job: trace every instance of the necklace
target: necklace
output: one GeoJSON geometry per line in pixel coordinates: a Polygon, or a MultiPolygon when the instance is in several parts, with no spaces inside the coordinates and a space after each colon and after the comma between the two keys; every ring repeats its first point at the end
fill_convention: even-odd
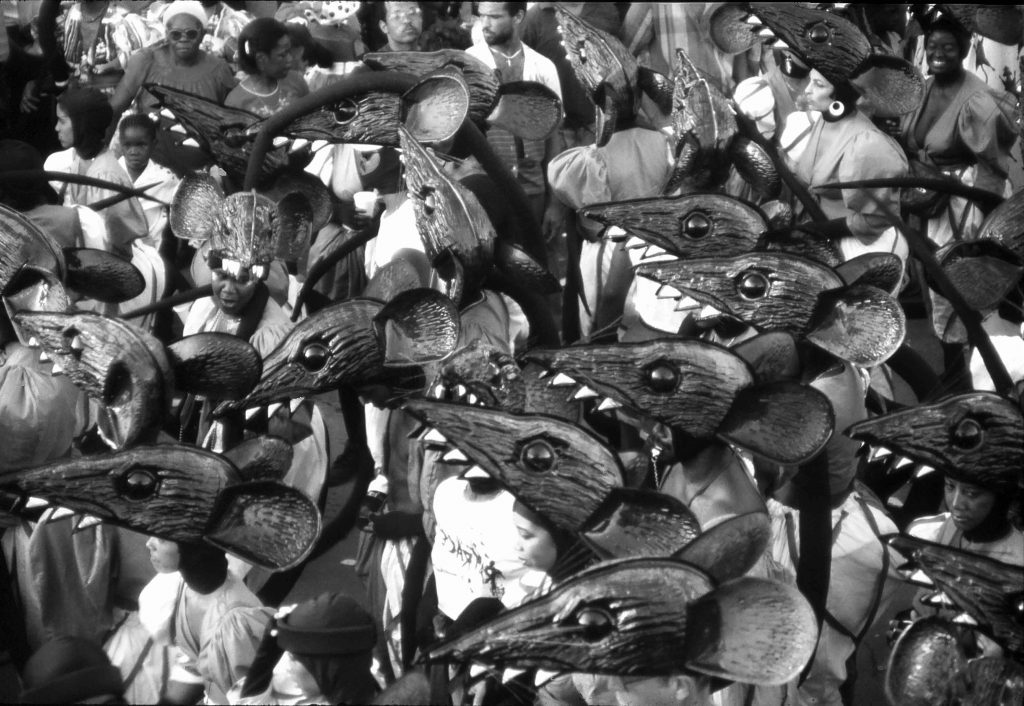
{"type": "Polygon", "coordinates": [[[506,54],[500,50],[493,47],[490,47],[492,51],[502,56],[506,61],[510,63],[514,59],[521,54],[523,49],[521,44],[519,48],[511,54],[506,54]]]}
{"type": "Polygon", "coordinates": [[[250,76],[249,82],[252,87],[242,85],[247,91],[258,97],[269,97],[274,95],[278,92],[280,85],[278,81],[273,90],[268,93],[261,93],[255,90],[255,83],[250,76]]]}

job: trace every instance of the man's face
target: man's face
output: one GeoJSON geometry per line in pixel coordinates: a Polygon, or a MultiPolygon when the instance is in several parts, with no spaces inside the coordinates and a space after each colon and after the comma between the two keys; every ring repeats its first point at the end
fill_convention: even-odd
{"type": "Polygon", "coordinates": [[[149,163],[153,147],[153,143],[148,132],[144,129],[139,127],[131,127],[124,130],[121,137],[121,144],[127,166],[133,172],[142,172],[149,163]]]}
{"type": "Polygon", "coordinates": [[[522,20],[522,15],[518,14],[514,16],[509,14],[503,2],[480,2],[479,7],[479,14],[484,38],[488,45],[501,45],[507,43],[515,37],[519,24],[522,20]]]}
{"type": "Polygon", "coordinates": [[[167,25],[167,39],[172,50],[179,59],[191,59],[197,55],[203,37],[204,29],[196,18],[186,15],[179,15],[172,18],[167,25]]]}
{"type": "Polygon", "coordinates": [[[293,66],[293,58],[291,40],[287,35],[280,39],[270,53],[257,53],[257,63],[260,71],[266,78],[278,80],[285,78],[293,66]]]}
{"type": "Polygon", "coordinates": [[[386,2],[386,20],[381,23],[381,29],[388,38],[390,44],[412,45],[418,41],[423,30],[423,21],[422,12],[417,2],[386,2]]]}

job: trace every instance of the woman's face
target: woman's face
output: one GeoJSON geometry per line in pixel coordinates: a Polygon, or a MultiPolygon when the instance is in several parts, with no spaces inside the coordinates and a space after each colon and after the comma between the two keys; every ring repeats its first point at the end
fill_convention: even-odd
{"type": "Polygon", "coordinates": [[[282,37],[269,53],[258,52],[256,56],[259,70],[262,75],[269,79],[280,80],[287,76],[293,65],[292,45],[290,37],[286,35],[282,37]]]}
{"type": "Polygon", "coordinates": [[[805,89],[803,94],[805,109],[826,112],[833,101],[834,87],[821,73],[816,70],[812,69],[809,74],[807,87],[805,89]]]}
{"type": "Polygon", "coordinates": [[[218,307],[225,313],[234,316],[239,316],[255,295],[257,279],[247,272],[242,272],[236,277],[231,275],[219,268],[211,269],[211,282],[213,290],[213,298],[218,307]]]}
{"type": "Polygon", "coordinates": [[[177,58],[190,61],[198,55],[199,47],[203,37],[204,29],[196,18],[186,15],[178,15],[170,20],[167,26],[167,37],[169,45],[177,58]]]}
{"type": "Polygon", "coordinates": [[[513,518],[519,537],[516,543],[515,550],[525,566],[542,571],[548,571],[555,565],[557,558],[557,548],[551,534],[546,530],[518,512],[514,512],[513,518]]]}
{"type": "Polygon", "coordinates": [[[925,47],[929,73],[938,76],[954,74],[960,71],[962,59],[958,42],[951,32],[944,30],[938,30],[928,35],[925,47]]]}
{"type": "Polygon", "coordinates": [[[55,128],[58,140],[63,148],[69,148],[73,146],[74,142],[73,125],[70,117],[62,108],[58,103],[56,110],[57,122],[55,128]]]}
{"type": "Polygon", "coordinates": [[[178,546],[176,542],[165,540],[155,537],[151,537],[146,541],[146,546],[150,553],[150,560],[155,570],[159,573],[171,573],[179,569],[180,561],[180,555],[178,546]]]}
{"type": "Polygon", "coordinates": [[[980,486],[947,478],[945,482],[944,493],[946,505],[957,528],[963,532],[968,532],[980,526],[988,517],[996,502],[996,494],[980,486]]]}

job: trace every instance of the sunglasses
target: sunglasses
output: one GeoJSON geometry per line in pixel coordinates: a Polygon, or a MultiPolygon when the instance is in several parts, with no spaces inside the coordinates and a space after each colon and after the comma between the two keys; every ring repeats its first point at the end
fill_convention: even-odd
{"type": "Polygon", "coordinates": [[[200,30],[192,29],[186,30],[171,30],[168,32],[168,36],[172,41],[179,42],[184,40],[193,41],[198,38],[200,34],[200,30]]]}

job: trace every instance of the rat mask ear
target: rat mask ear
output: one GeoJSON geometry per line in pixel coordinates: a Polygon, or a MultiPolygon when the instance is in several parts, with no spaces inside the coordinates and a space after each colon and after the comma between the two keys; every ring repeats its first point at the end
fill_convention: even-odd
{"type": "Polygon", "coordinates": [[[247,561],[274,571],[282,571],[296,566],[311,552],[320,532],[322,520],[315,504],[300,491],[274,481],[253,481],[231,486],[221,492],[204,535],[206,541],[247,561]]]}
{"type": "Polygon", "coordinates": [[[185,175],[179,184],[170,208],[169,220],[172,231],[177,238],[193,241],[204,242],[212,238],[222,227],[222,211],[225,198],[221,187],[209,174],[198,172],[185,175]]]}
{"type": "Polygon", "coordinates": [[[875,115],[881,117],[898,117],[913,112],[921,103],[924,93],[924,78],[918,69],[902,58],[874,53],[866,62],[866,69],[849,80],[864,97],[862,98],[872,106],[875,115]]]}
{"type": "Polygon", "coordinates": [[[69,288],[86,297],[109,303],[120,303],[128,301],[141,294],[145,287],[145,281],[142,273],[128,261],[112,253],[92,248],[64,248],[64,254],[67,270],[66,283],[69,288]]]}

